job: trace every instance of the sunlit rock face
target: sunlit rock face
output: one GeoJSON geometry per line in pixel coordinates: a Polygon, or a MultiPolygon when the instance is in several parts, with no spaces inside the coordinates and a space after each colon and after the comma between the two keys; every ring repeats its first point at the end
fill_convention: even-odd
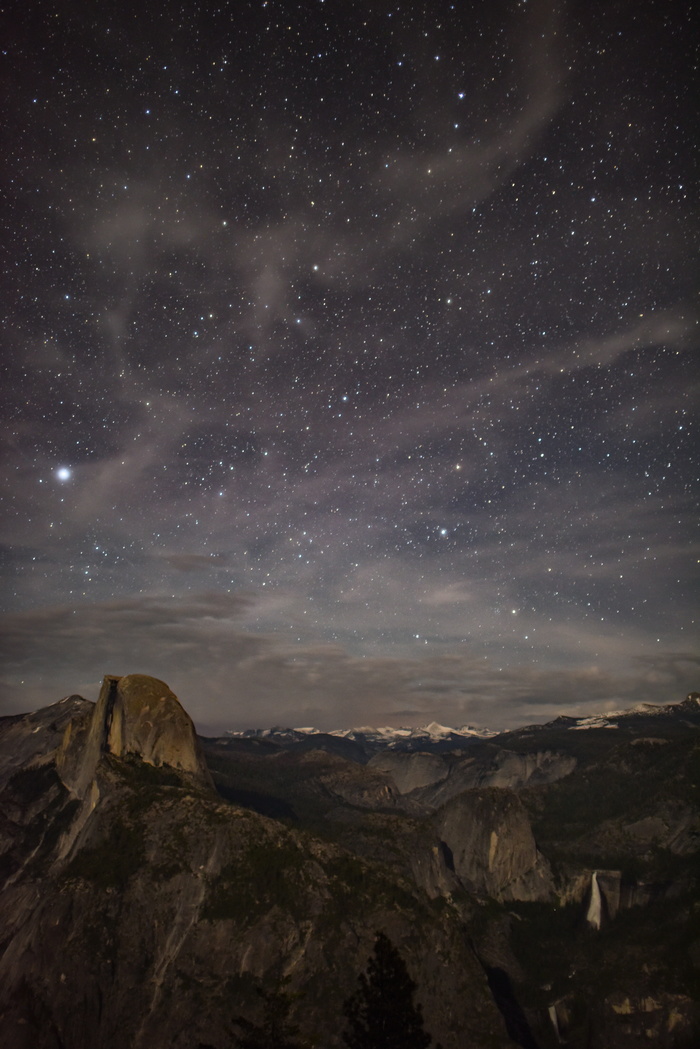
{"type": "Polygon", "coordinates": [[[175,695],[165,683],[147,675],[133,674],[118,678],[105,678],[95,714],[104,716],[105,750],[120,757],[132,754],[153,765],[168,765],[196,775],[204,771],[205,767],[198,747],[193,723],[175,695]]]}
{"type": "Polygon", "coordinates": [[[553,882],[550,866],[537,849],[527,814],[519,798],[513,793],[502,788],[467,792],[451,800],[440,812],[438,818],[439,833],[452,853],[455,872],[469,889],[502,900],[541,900],[551,898],[553,882]]]}
{"type": "Polygon", "coordinates": [[[57,767],[64,783],[81,796],[93,779],[100,757],[108,753],[121,759],[132,756],[154,766],[166,765],[187,773],[203,785],[211,785],[211,779],[198,743],[193,723],[175,695],[165,683],[148,675],[133,674],[119,677],[112,675],[105,676],[99,698],[88,724],[84,718],[80,723],[72,722],[67,726],[57,758],[57,767]]]}

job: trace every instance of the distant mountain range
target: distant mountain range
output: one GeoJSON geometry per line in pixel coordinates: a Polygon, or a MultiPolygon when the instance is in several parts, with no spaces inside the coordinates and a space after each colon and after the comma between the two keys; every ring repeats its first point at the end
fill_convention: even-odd
{"type": "Polygon", "coordinates": [[[459,728],[452,728],[433,722],[423,727],[378,727],[366,726],[325,731],[310,727],[297,727],[293,728],[276,726],[268,729],[231,730],[225,734],[237,738],[263,738],[278,741],[299,742],[311,736],[326,735],[366,742],[374,742],[389,745],[409,741],[429,741],[462,740],[468,737],[489,738],[497,734],[488,730],[466,726],[459,728]]]}
{"type": "Polygon", "coordinates": [[[632,719],[638,723],[643,720],[688,718],[692,724],[700,724],[700,693],[690,693],[682,703],[659,705],[644,702],[631,708],[592,715],[574,717],[562,715],[549,722],[499,732],[467,725],[456,729],[433,722],[421,727],[377,727],[367,726],[323,731],[312,727],[276,727],[228,731],[225,736],[241,739],[264,739],[283,745],[308,741],[314,736],[335,737],[395,749],[414,749],[425,744],[430,748],[437,744],[441,750],[445,744],[460,744],[471,739],[497,739],[502,736],[512,736],[517,733],[529,733],[559,728],[581,731],[596,728],[618,729],[621,724],[631,724],[632,719]]]}

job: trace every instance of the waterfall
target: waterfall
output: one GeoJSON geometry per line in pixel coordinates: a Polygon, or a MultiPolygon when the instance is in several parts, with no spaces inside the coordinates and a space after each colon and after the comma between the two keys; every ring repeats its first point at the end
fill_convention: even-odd
{"type": "Polygon", "coordinates": [[[548,1008],[548,1014],[556,1035],[557,1040],[561,1045],[561,1037],[558,1020],[556,1005],[550,1005],[548,1008]]]}
{"type": "Polygon", "coordinates": [[[590,926],[596,929],[600,929],[602,913],[600,888],[598,884],[597,871],[593,871],[591,882],[591,894],[590,901],[586,917],[586,920],[590,926]]]}

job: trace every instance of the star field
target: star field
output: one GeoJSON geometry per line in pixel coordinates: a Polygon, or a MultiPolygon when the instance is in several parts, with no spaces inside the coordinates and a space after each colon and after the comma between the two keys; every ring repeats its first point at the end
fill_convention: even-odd
{"type": "Polygon", "coordinates": [[[13,13],[1,58],[6,92],[3,440],[4,711],[28,710],[76,690],[93,699],[103,673],[143,672],[165,678],[205,731],[266,724],[469,723],[498,727],[646,701],[669,702],[698,686],[697,218],[690,12],[651,0],[591,4],[504,0],[491,4],[287,1],[77,8],[62,1],[13,13]]]}

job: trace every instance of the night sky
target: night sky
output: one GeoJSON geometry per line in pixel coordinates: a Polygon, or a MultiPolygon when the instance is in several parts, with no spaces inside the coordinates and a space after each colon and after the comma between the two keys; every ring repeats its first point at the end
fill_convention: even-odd
{"type": "Polygon", "coordinates": [[[265,725],[468,724],[497,728],[649,702],[673,702],[700,685],[698,649],[697,231],[691,6],[651,0],[440,2],[321,0],[123,5],[58,2],[16,5],[2,34],[3,148],[3,714],[29,710],[76,691],[94,700],[103,674],[149,673],[168,681],[204,732],[265,725]]]}

